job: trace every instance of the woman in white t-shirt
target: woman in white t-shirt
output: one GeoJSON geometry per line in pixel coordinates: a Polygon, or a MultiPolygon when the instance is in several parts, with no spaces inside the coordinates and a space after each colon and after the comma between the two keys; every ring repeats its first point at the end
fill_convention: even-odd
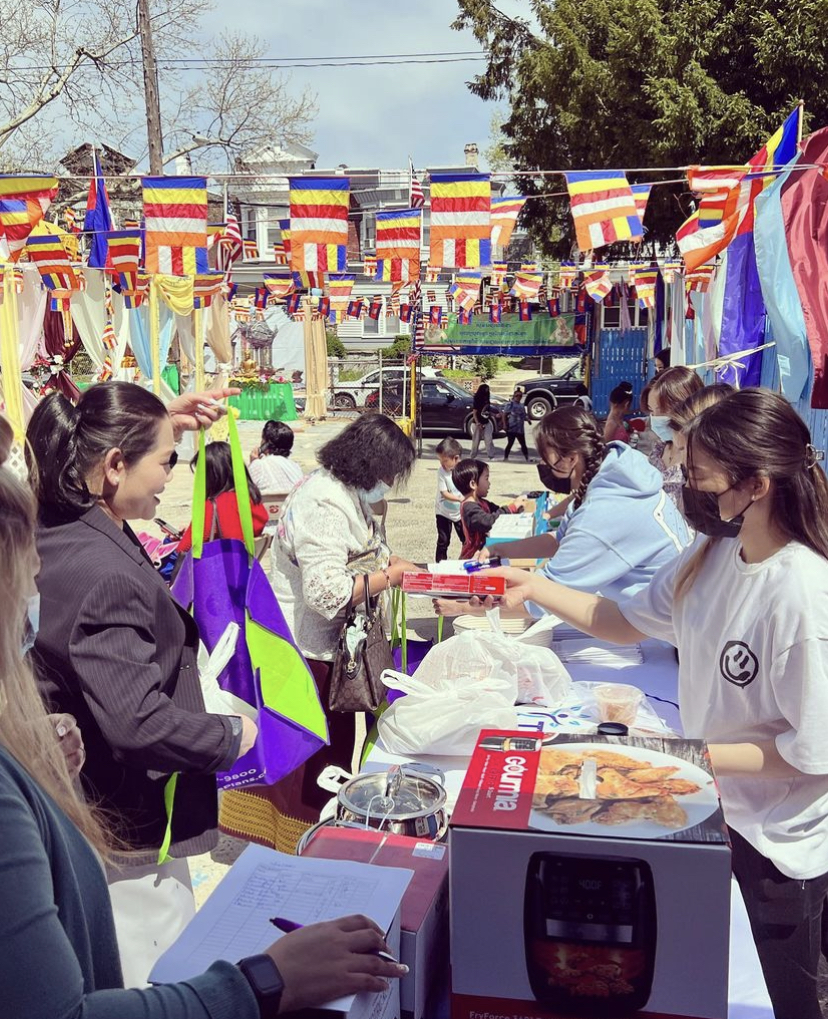
{"type": "Polygon", "coordinates": [[[270,420],[264,425],[260,447],[252,453],[249,470],[251,478],[262,493],[269,495],[288,493],[303,476],[302,468],[289,458],[294,442],[294,434],[288,425],[279,421],[270,420]]]}
{"type": "Polygon", "coordinates": [[[687,737],[707,739],[731,835],[733,867],[745,900],[776,1019],[821,1019],[817,987],[823,905],[828,887],[828,482],[818,463],[824,454],[813,447],[807,427],[783,397],[761,388],[732,393],[694,419],[686,428],[687,458],[684,514],[698,534],[695,544],[657,573],[647,588],[618,602],[570,589],[519,570],[492,571],[508,578],[507,607],[533,602],[595,636],[624,644],[652,636],[672,642],[679,649],[679,696],[682,721],[687,737]]]}

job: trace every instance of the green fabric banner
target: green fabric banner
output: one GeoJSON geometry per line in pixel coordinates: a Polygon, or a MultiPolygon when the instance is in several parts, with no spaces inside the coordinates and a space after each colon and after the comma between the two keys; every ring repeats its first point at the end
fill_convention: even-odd
{"type": "Polygon", "coordinates": [[[538,312],[531,321],[521,321],[517,314],[504,314],[500,323],[491,323],[487,315],[475,316],[470,325],[461,325],[456,315],[450,315],[447,323],[443,327],[430,326],[426,320],[425,339],[422,349],[428,351],[449,351],[461,348],[466,352],[483,354],[510,353],[521,353],[528,354],[551,351],[557,348],[580,348],[576,340],[574,314],[566,314],[553,318],[544,312],[538,312]]]}

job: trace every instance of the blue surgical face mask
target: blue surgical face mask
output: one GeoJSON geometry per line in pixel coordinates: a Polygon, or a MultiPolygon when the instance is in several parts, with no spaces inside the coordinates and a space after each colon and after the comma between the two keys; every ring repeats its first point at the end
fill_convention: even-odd
{"type": "Polygon", "coordinates": [[[650,415],[650,428],[658,437],[662,442],[672,442],[673,438],[673,430],[669,425],[670,417],[665,415],[650,415]]]}
{"type": "Polygon", "coordinates": [[[21,657],[26,655],[34,646],[39,629],[40,615],[40,594],[38,593],[27,598],[26,603],[26,617],[24,627],[24,632],[23,643],[21,649],[21,657]]]}
{"type": "Polygon", "coordinates": [[[370,490],[360,490],[360,496],[363,502],[372,505],[376,504],[382,501],[391,488],[391,486],[382,481],[378,481],[370,490]]]}

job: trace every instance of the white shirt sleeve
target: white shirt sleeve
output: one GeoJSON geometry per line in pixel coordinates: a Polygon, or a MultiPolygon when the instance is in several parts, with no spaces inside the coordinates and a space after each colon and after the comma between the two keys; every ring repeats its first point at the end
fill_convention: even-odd
{"type": "Polygon", "coordinates": [[[826,723],[828,719],[828,640],[817,637],[804,638],[777,656],[772,665],[771,681],[777,703],[783,716],[790,724],[790,728],[776,736],[776,746],[781,756],[791,765],[806,774],[828,774],[828,741],[826,737],[826,723]]]}
{"type": "Polygon", "coordinates": [[[666,641],[677,647],[677,637],[673,615],[674,591],[677,574],[682,565],[686,560],[686,554],[682,554],[661,568],[654,576],[648,586],[634,594],[622,597],[617,604],[623,615],[635,628],[649,636],[666,641]]]}
{"type": "Polygon", "coordinates": [[[348,568],[350,531],[346,513],[335,499],[323,499],[318,497],[314,499],[306,499],[296,508],[292,518],[293,532],[293,552],[301,573],[303,597],[307,607],[331,621],[351,599],[355,577],[348,568]]]}

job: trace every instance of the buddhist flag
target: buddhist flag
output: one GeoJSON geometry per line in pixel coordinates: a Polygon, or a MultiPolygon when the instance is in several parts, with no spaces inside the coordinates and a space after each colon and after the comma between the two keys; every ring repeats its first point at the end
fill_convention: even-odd
{"type": "Polygon", "coordinates": [[[350,195],[350,180],[344,177],[325,178],[303,177],[290,177],[290,228],[291,266],[294,270],[314,272],[345,272],[347,264],[348,214],[350,195]]]}
{"type": "MultiPolygon", "coordinates": [[[[291,244],[290,219],[278,220],[278,225],[280,232],[281,240],[281,244],[284,254],[286,260],[285,264],[290,264],[291,254],[291,244]]],[[[277,256],[277,264],[279,260],[275,244],[274,252],[277,256]]]]}
{"type": "Polygon", "coordinates": [[[491,244],[503,247],[508,245],[518,218],[526,201],[523,197],[492,197],[491,202],[491,244]]]}
{"type": "Polygon", "coordinates": [[[576,264],[569,262],[561,262],[559,272],[559,284],[562,289],[569,289],[573,287],[580,271],[576,264]]]}
{"type": "Polygon", "coordinates": [[[377,272],[378,260],[375,255],[364,255],[363,268],[363,274],[372,279],[376,277],[377,272]]]}
{"type": "Polygon", "coordinates": [[[632,281],[641,307],[651,309],[655,307],[655,291],[659,273],[658,266],[643,266],[634,268],[632,281]]]}
{"type": "Polygon", "coordinates": [[[418,259],[398,258],[382,258],[377,261],[376,266],[375,280],[396,283],[405,285],[419,278],[420,266],[418,259]]]}
{"type": "Polygon", "coordinates": [[[380,212],[376,213],[376,254],[378,259],[411,259],[419,264],[421,237],[421,210],[413,208],[399,211],[380,212]]]}
{"type": "Polygon", "coordinates": [[[491,260],[491,187],[489,174],[444,175],[431,175],[430,264],[435,267],[454,268],[473,268],[489,265],[491,260]]]}
{"type": "Polygon", "coordinates": [[[282,270],[284,271],[271,274],[265,274],[263,277],[263,283],[269,294],[276,299],[283,300],[289,296],[296,288],[296,286],[293,274],[288,270],[282,270]]]}
{"type": "Polygon", "coordinates": [[[515,274],[513,286],[509,293],[524,301],[533,300],[537,301],[543,277],[541,273],[517,271],[515,274]]]}
{"type": "Polygon", "coordinates": [[[508,268],[508,264],[505,262],[492,263],[490,281],[491,285],[500,288],[504,281],[508,268]]]}
{"type": "Polygon", "coordinates": [[[334,313],[337,321],[341,321],[345,316],[349,301],[355,282],[355,275],[331,275],[328,282],[328,288],[331,304],[331,309],[334,313]]]}
{"type": "Polygon", "coordinates": [[[455,280],[448,289],[449,296],[456,301],[459,307],[464,310],[472,310],[478,302],[480,297],[481,273],[477,271],[458,274],[455,280]]]}
{"type": "Polygon", "coordinates": [[[750,160],[743,174],[741,168],[693,168],[689,176],[693,186],[698,188],[708,182],[716,187],[712,195],[703,198],[699,208],[685,222],[676,234],[678,246],[689,272],[699,268],[726,248],[736,236],[752,232],[755,198],[775,180],[777,173],[795,156],[802,109],[797,107],[768,141],[750,160]],[[727,191],[722,191],[722,184],[738,179],[738,183],[727,191]]]}
{"type": "Polygon", "coordinates": [[[42,220],[58,190],[58,182],[55,177],[42,175],[20,176],[12,176],[0,175],[0,237],[4,237],[7,243],[12,264],[17,261],[33,228],[42,220]]]}
{"type": "Polygon", "coordinates": [[[119,288],[126,308],[140,307],[145,292],[139,287],[138,279],[141,248],[141,231],[137,229],[111,232],[108,236],[108,257],[113,270],[117,275],[119,288]]]}
{"type": "Polygon", "coordinates": [[[243,257],[243,261],[258,260],[260,256],[256,241],[246,239],[242,241],[243,257]]]}
{"type": "Polygon", "coordinates": [[[716,270],[716,266],[711,264],[700,266],[693,270],[688,272],[686,276],[686,292],[696,291],[701,292],[706,292],[709,288],[716,270]]]}
{"type": "Polygon", "coordinates": [[[636,207],[632,190],[623,171],[582,171],[565,173],[578,246],[583,252],[620,241],[639,241],[643,239],[643,228],[636,207]]]}
{"type": "Polygon", "coordinates": [[[224,273],[220,271],[195,275],[193,282],[193,308],[197,310],[210,307],[215,296],[220,293],[224,280],[224,273]]]}
{"type": "Polygon", "coordinates": [[[601,302],[612,291],[612,285],[608,269],[604,268],[600,268],[584,276],[584,282],[587,293],[596,302],[601,302]]]}
{"type": "Polygon", "coordinates": [[[643,228],[644,218],[652,186],[649,184],[637,184],[631,186],[631,191],[633,195],[635,206],[638,215],[643,228]]]}
{"type": "Polygon", "coordinates": [[[209,271],[207,256],[207,191],[205,177],[146,177],[142,180],[145,229],[145,269],[151,273],[162,273],[180,276],[192,276],[209,271]]]}

